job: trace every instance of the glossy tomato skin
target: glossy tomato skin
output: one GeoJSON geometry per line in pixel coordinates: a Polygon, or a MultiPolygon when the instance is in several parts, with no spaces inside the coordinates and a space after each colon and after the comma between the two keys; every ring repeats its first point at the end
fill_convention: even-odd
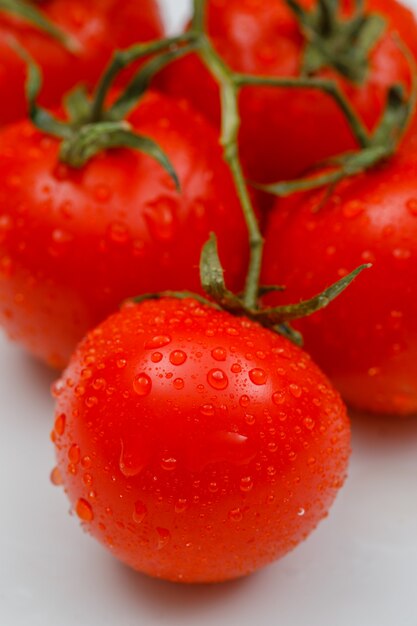
{"type": "MultiPolygon", "coordinates": [[[[321,92],[312,90],[251,88],[242,90],[240,103],[242,123],[240,142],[242,160],[248,177],[254,181],[268,183],[301,175],[310,167],[328,157],[355,148],[356,144],[343,115],[331,98],[321,92]]],[[[299,75],[304,42],[295,18],[283,0],[209,0],[208,5],[208,29],[215,48],[234,71],[257,75],[294,77],[299,75]]],[[[386,102],[387,88],[395,82],[410,86],[410,67],[395,39],[399,32],[417,58],[417,25],[412,13],[394,0],[375,0],[367,4],[370,9],[383,14],[390,26],[371,54],[369,75],[363,85],[358,87],[329,70],[321,72],[321,76],[336,80],[340,87],[368,128],[373,129],[380,118],[386,102]]],[[[214,81],[195,56],[189,56],[172,65],[162,78],[162,88],[175,96],[184,95],[213,122],[218,124],[220,115],[218,89],[214,81]]]]}
{"type": "Polygon", "coordinates": [[[68,51],[58,42],[25,21],[4,12],[0,12],[0,92],[8,95],[0,99],[0,125],[24,118],[28,114],[24,88],[26,70],[24,62],[13,47],[12,42],[17,42],[25,48],[42,69],[44,84],[39,103],[48,106],[57,104],[68,89],[81,82],[92,86],[99,76],[116,48],[125,48],[137,42],[154,39],[163,36],[163,26],[156,0],[140,0],[140,2],[120,2],[116,0],[73,0],[69,3],[65,0],[49,0],[38,4],[37,8],[53,23],[66,33],[75,39],[79,48],[73,53],[68,51]]]}
{"type": "Polygon", "coordinates": [[[348,404],[358,409],[387,414],[411,414],[417,412],[417,300],[415,290],[417,278],[417,199],[416,187],[417,155],[417,135],[412,128],[413,140],[408,139],[398,155],[389,162],[365,174],[342,183],[317,211],[324,192],[311,192],[278,202],[271,215],[266,234],[263,282],[287,285],[286,295],[272,296],[271,302],[294,302],[311,297],[362,263],[372,263],[372,268],[363,273],[343,294],[326,309],[296,323],[304,336],[306,348],[332,380],[348,404]]]}
{"type": "Polygon", "coordinates": [[[52,435],[56,448],[59,474],[73,508],[88,532],[110,549],[114,555],[132,567],[149,575],[180,582],[215,582],[244,576],[287,553],[308,535],[326,514],[337,492],[344,482],[349,454],[349,425],[343,402],[309,356],[283,338],[248,321],[190,300],[165,299],[127,306],[91,332],[80,345],[60,381],[55,385],[56,421],[52,435]]]}
{"type": "Polygon", "coordinates": [[[218,235],[220,254],[226,270],[226,279],[233,289],[241,289],[247,264],[247,231],[230,173],[223,160],[216,133],[203,118],[194,113],[186,102],[178,103],[156,93],[148,93],[130,119],[136,130],[159,143],[174,165],[181,183],[181,191],[177,192],[170,177],[157,162],[140,152],[127,149],[112,150],[99,155],[80,170],[71,169],[58,161],[59,142],[35,129],[28,121],[5,127],[0,135],[0,317],[2,326],[33,353],[51,365],[63,368],[77,343],[87,331],[119,307],[124,299],[143,293],[182,289],[200,290],[198,265],[201,249],[212,231],[218,235]]]}

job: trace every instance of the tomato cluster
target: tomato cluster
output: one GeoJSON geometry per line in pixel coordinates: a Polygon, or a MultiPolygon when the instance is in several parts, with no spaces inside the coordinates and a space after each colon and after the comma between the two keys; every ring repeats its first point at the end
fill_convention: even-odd
{"type": "Polygon", "coordinates": [[[308,536],[326,514],[345,479],[350,450],[349,422],[342,398],[352,407],[372,412],[405,415],[417,412],[417,300],[413,291],[417,278],[417,127],[413,119],[417,25],[412,14],[395,0],[370,0],[364,8],[348,0],[331,5],[310,0],[302,5],[284,0],[196,0],[194,20],[185,35],[165,41],[157,3],[83,2],[48,1],[38,5],[24,0],[0,11],[0,85],[9,95],[0,102],[0,323],[7,333],[40,359],[63,372],[53,387],[57,413],[51,436],[58,456],[52,482],[63,485],[73,508],[87,530],[125,563],[150,575],[182,582],[214,582],[243,576],[282,556],[308,536]],[[330,304],[356,275],[350,273],[363,264],[373,265],[330,304]],[[104,68],[115,50],[122,48],[111,65],[104,68]],[[85,84],[68,98],[69,87],[85,84]],[[301,331],[306,350],[296,346],[301,331]],[[152,39],[148,47],[132,45],[152,39]],[[274,198],[265,191],[289,196],[274,198]]]}

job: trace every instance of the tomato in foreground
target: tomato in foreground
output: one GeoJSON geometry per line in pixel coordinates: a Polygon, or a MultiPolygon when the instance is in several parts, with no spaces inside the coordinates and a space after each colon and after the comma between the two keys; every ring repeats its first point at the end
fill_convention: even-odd
{"type": "Polygon", "coordinates": [[[26,71],[25,63],[13,47],[16,42],[25,48],[41,68],[45,81],[40,100],[41,104],[48,106],[58,104],[62,96],[73,86],[81,82],[93,85],[116,48],[125,48],[135,43],[157,38],[163,36],[163,28],[156,0],[141,0],[137,2],[121,2],[117,0],[48,0],[33,4],[52,23],[76,42],[76,49],[72,51],[67,49],[58,41],[27,21],[0,9],[0,93],[8,95],[0,98],[0,125],[24,118],[28,114],[24,86],[26,71]]]}
{"type": "Polygon", "coordinates": [[[199,290],[199,261],[201,249],[213,230],[218,236],[220,254],[229,284],[237,290],[242,287],[247,261],[247,231],[230,172],[224,162],[216,131],[184,102],[178,103],[162,95],[150,92],[143,98],[129,120],[135,130],[157,142],[169,157],[179,177],[181,190],[177,191],[170,177],[155,160],[140,152],[129,149],[115,149],[99,154],[80,170],[70,168],[58,160],[59,141],[39,131],[28,121],[5,127],[0,134],[0,323],[12,338],[21,342],[34,354],[56,368],[65,366],[77,343],[86,332],[118,308],[123,300],[136,294],[175,289],[199,290]]]}
{"type": "Polygon", "coordinates": [[[342,400],[307,354],[283,338],[244,318],[238,318],[191,300],[164,299],[128,305],[91,332],[78,348],[62,378],[52,389],[56,399],[56,419],[52,437],[56,447],[58,467],[53,473],[54,483],[63,483],[74,510],[86,530],[132,568],[153,576],[180,582],[214,582],[244,576],[287,553],[306,537],[326,514],[345,477],[350,448],[349,424],[342,400]]]}
{"type": "MultiPolygon", "coordinates": [[[[242,160],[249,180],[268,183],[301,175],[310,167],[331,156],[356,147],[354,138],[341,111],[329,96],[319,91],[293,88],[272,89],[255,87],[243,89],[240,102],[242,123],[240,142],[242,160]]],[[[208,30],[215,48],[235,72],[274,77],[300,77],[302,56],[305,46],[305,42],[296,19],[284,0],[208,0],[208,30]]],[[[367,128],[373,129],[379,120],[385,105],[388,87],[395,83],[410,86],[411,72],[408,62],[398,44],[398,33],[417,57],[417,24],[411,12],[394,0],[375,0],[367,3],[367,9],[382,14],[389,27],[370,54],[369,69],[362,83],[357,84],[328,68],[322,70],[316,75],[335,80],[367,128]]],[[[163,89],[176,96],[185,96],[212,121],[219,125],[220,106],[217,85],[195,56],[188,56],[172,65],[162,78],[163,89]]],[[[302,4],[311,7],[318,3],[311,1],[302,4]]]]}
{"type": "Polygon", "coordinates": [[[270,303],[290,303],[311,297],[355,267],[365,262],[373,265],[329,307],[296,323],[303,334],[306,348],[331,379],[349,405],[358,409],[387,414],[411,414],[417,412],[417,170],[417,130],[415,124],[410,136],[393,159],[369,172],[340,184],[327,200],[323,201],[323,191],[305,193],[277,202],[267,227],[263,279],[268,284],[280,284],[288,286],[284,293],[270,296],[270,303]]]}

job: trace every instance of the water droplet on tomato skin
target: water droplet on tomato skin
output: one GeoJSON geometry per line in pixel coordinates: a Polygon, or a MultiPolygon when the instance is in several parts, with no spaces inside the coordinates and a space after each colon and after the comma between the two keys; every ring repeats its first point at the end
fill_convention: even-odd
{"type": "Polygon", "coordinates": [[[81,498],[76,503],[75,511],[80,520],[84,522],[89,522],[93,521],[94,517],[93,509],[89,503],[85,499],[81,498]]]}
{"type": "Polygon", "coordinates": [[[114,222],[109,225],[107,232],[107,236],[110,241],[115,244],[123,245],[129,242],[130,238],[130,232],[127,226],[121,222],[114,222]]]}
{"type": "Polygon", "coordinates": [[[161,465],[162,469],[166,471],[171,472],[175,470],[177,466],[177,459],[173,457],[164,457],[161,461],[161,465]]]}
{"type": "Polygon", "coordinates": [[[70,462],[71,463],[75,465],[79,463],[81,458],[80,449],[78,445],[76,444],[72,444],[68,451],[68,458],[70,462]]]}
{"type": "Polygon", "coordinates": [[[145,373],[141,373],[134,378],[133,384],[133,388],[136,394],[141,397],[144,397],[150,394],[152,387],[152,382],[149,376],[145,373]]]}
{"type": "Polygon", "coordinates": [[[233,522],[237,523],[242,521],[243,519],[243,515],[242,510],[238,507],[239,508],[232,509],[229,513],[229,519],[233,522]]]}
{"type": "Polygon", "coordinates": [[[52,471],[50,475],[50,479],[51,483],[55,486],[62,486],[63,482],[62,476],[60,471],[58,467],[55,467],[52,471]]]}
{"type": "Polygon", "coordinates": [[[163,358],[163,357],[162,353],[158,352],[154,352],[151,356],[151,361],[154,363],[159,363],[163,358]]]}
{"type": "Polygon", "coordinates": [[[302,396],[303,392],[302,388],[299,385],[295,384],[290,384],[289,387],[290,392],[293,397],[298,399],[302,396]]]}
{"type": "Polygon", "coordinates": [[[158,534],[158,539],[157,550],[162,550],[168,544],[171,539],[171,534],[169,530],[165,528],[156,528],[157,536],[158,534]]]}
{"type": "Polygon", "coordinates": [[[179,366],[183,364],[184,364],[187,359],[187,357],[186,353],[180,350],[174,350],[170,355],[169,359],[172,365],[179,366]]]}
{"type": "Polygon", "coordinates": [[[241,372],[242,371],[242,367],[237,363],[236,363],[232,365],[231,369],[232,373],[237,374],[241,372]]]}
{"type": "Polygon", "coordinates": [[[245,493],[249,492],[253,489],[254,483],[252,477],[248,476],[241,478],[239,486],[241,491],[245,493]]]}
{"type": "Polygon", "coordinates": [[[249,371],[249,377],[253,384],[260,386],[265,385],[268,377],[266,372],[262,369],[258,368],[255,368],[249,371]]]}
{"type": "Polygon", "coordinates": [[[161,198],[154,202],[146,206],[144,212],[144,216],[148,226],[150,234],[155,240],[165,242],[172,240],[174,238],[176,230],[176,220],[175,215],[178,213],[177,208],[177,203],[172,198],[161,198]]]}
{"type": "Polygon", "coordinates": [[[221,362],[226,360],[227,354],[226,350],[223,348],[219,347],[212,350],[211,354],[214,360],[221,362]]]}
{"type": "Polygon", "coordinates": [[[61,436],[64,434],[66,425],[66,415],[64,414],[59,414],[56,418],[54,426],[54,430],[56,434],[56,435],[61,436]]]}
{"type": "Polygon", "coordinates": [[[143,502],[138,500],[139,501],[135,502],[134,509],[132,517],[135,523],[137,524],[141,524],[144,520],[147,514],[147,509],[143,502]]]}
{"type": "Polygon", "coordinates": [[[229,383],[228,378],[224,371],[219,369],[213,369],[208,372],[207,376],[207,380],[209,384],[213,389],[220,390],[225,390],[228,386],[229,383]]]}
{"type": "Polygon", "coordinates": [[[239,404],[244,408],[246,408],[248,407],[250,403],[250,399],[249,396],[245,395],[242,395],[239,400],[239,404]]]}
{"type": "Polygon", "coordinates": [[[173,381],[173,385],[176,390],[181,390],[184,388],[185,384],[183,379],[179,378],[178,378],[173,381]]]}
{"type": "Polygon", "coordinates": [[[305,510],[304,508],[300,507],[297,512],[297,514],[299,517],[303,517],[304,516],[306,511],[305,510]]]}
{"type": "Polygon", "coordinates": [[[188,500],[184,498],[179,498],[176,502],[174,508],[175,513],[180,514],[186,511],[189,505],[188,504],[188,500]]]}
{"type": "Polygon", "coordinates": [[[170,336],[166,335],[157,335],[145,342],[145,349],[156,349],[161,348],[169,344],[172,340],[170,336]]]}

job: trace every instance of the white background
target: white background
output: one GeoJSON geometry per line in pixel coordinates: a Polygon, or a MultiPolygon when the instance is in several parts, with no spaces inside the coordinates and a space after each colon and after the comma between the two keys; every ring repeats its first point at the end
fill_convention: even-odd
{"type": "MultiPolygon", "coordinates": [[[[153,580],[134,573],[118,563],[94,541],[82,533],[76,520],[68,515],[68,504],[62,492],[49,483],[49,474],[55,462],[49,435],[53,419],[53,404],[48,391],[54,375],[24,355],[17,347],[0,338],[0,626],[155,626],[261,625],[267,626],[417,626],[417,421],[353,416],[353,454],[349,479],[330,515],[309,540],[286,558],[245,580],[216,586],[186,587],[153,580]]],[[[185,0],[164,0],[173,25],[183,23],[189,3],[185,0]]]]}

